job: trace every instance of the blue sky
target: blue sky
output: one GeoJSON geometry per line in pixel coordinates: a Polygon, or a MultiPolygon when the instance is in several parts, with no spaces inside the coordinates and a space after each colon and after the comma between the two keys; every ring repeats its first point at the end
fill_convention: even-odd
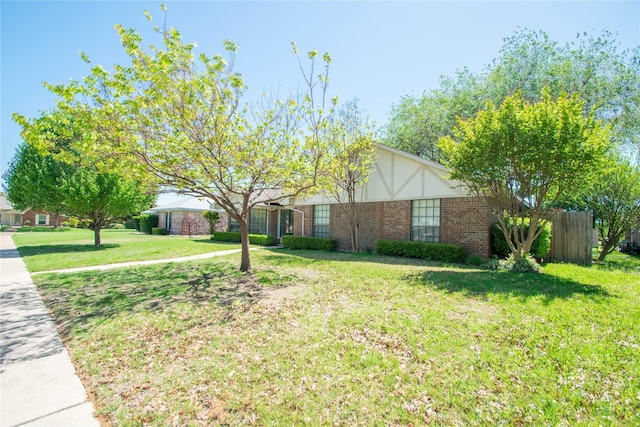
{"type": "MultiPolygon", "coordinates": [[[[185,41],[198,43],[198,51],[212,55],[223,51],[221,40],[226,38],[240,45],[235,69],[243,74],[250,88],[249,96],[267,91],[285,94],[299,86],[302,79],[289,42],[296,41],[302,53],[314,49],[332,54],[330,93],[346,100],[357,97],[372,119],[384,126],[393,103],[406,94],[417,94],[435,88],[441,75],[451,75],[464,66],[477,73],[497,56],[504,37],[510,36],[520,27],[545,31],[553,38],[563,43],[574,39],[578,32],[598,33],[604,29],[618,33],[618,40],[624,49],[640,45],[640,0],[618,2],[260,2],[168,1],[167,24],[180,30],[185,41]]],[[[159,2],[135,1],[1,1],[1,174],[5,171],[20,141],[20,128],[11,121],[14,111],[30,117],[54,106],[55,98],[42,87],[41,82],[60,83],[85,76],[90,68],[79,59],[78,52],[85,51],[95,63],[106,67],[127,61],[114,28],[115,23],[134,28],[144,36],[151,37],[152,30],[143,13],[146,8],[153,14],[155,23],[161,26],[164,19],[159,2]]]]}

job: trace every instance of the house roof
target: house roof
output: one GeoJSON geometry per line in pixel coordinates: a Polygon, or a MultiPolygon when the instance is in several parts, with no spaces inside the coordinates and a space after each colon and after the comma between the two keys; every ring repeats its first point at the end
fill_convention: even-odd
{"type": "Polygon", "coordinates": [[[174,211],[192,211],[201,212],[214,210],[212,207],[212,202],[208,199],[192,197],[185,197],[187,198],[182,198],[175,201],[154,207],[142,213],[152,213],[174,211]]]}
{"type": "Polygon", "coordinates": [[[4,194],[0,194],[0,212],[6,212],[23,214],[25,211],[15,210],[11,203],[8,200],[4,194]]]}

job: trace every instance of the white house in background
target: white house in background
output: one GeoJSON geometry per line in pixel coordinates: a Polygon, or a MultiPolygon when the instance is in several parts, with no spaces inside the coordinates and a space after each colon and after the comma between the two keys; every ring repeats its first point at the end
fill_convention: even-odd
{"type": "Polygon", "coordinates": [[[26,211],[15,210],[11,204],[3,193],[0,197],[0,225],[7,225],[14,226],[22,225],[23,221],[23,216],[26,211]]]}
{"type": "MultiPolygon", "coordinates": [[[[184,197],[175,201],[155,207],[140,213],[145,214],[154,214],[159,216],[158,227],[167,229],[170,234],[183,235],[203,235],[210,234],[209,223],[202,215],[204,212],[211,211],[220,212],[214,208],[210,200],[201,198],[191,197],[184,197]]],[[[226,215],[220,214],[221,218],[218,229],[227,228],[226,215]]]]}

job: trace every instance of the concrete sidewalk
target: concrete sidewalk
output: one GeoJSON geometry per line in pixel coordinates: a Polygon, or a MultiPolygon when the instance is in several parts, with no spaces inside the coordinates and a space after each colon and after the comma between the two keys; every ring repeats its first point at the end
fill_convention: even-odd
{"type": "Polygon", "coordinates": [[[0,232],[0,426],[100,426],[99,422],[93,416],[94,409],[63,345],[52,320],[11,238],[12,233],[0,232]]]}

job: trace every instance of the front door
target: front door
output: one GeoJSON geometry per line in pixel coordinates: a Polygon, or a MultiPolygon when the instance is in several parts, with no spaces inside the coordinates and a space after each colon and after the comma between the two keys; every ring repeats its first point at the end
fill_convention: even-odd
{"type": "Polygon", "coordinates": [[[279,210],[280,216],[278,234],[279,239],[285,235],[292,235],[293,233],[294,216],[294,212],[290,210],[279,210]]]}

